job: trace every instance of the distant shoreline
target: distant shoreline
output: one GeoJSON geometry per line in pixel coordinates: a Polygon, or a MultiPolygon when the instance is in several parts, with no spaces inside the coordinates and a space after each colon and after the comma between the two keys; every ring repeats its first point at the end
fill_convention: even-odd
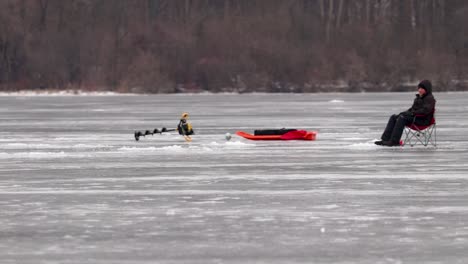
{"type": "MultiPolygon", "coordinates": [[[[107,91],[99,91],[93,92],[76,90],[52,91],[45,91],[23,90],[25,91],[5,92],[0,92],[0,97],[17,96],[39,96],[37,97],[46,96],[116,96],[131,96],[154,95],[223,95],[262,94],[268,95],[269,94],[335,94],[339,94],[378,93],[414,93],[414,91],[364,91],[356,92],[340,91],[318,92],[304,92],[300,93],[296,92],[247,92],[243,93],[235,92],[210,92],[206,91],[200,92],[167,93],[122,93],[107,91]]],[[[447,93],[468,92],[468,90],[446,90],[442,91],[435,91],[435,93],[447,93]]]]}
{"type": "MultiPolygon", "coordinates": [[[[415,92],[418,82],[414,81],[391,85],[386,83],[377,84],[366,82],[351,84],[344,81],[335,81],[316,84],[307,84],[299,85],[291,83],[283,83],[279,82],[270,87],[258,87],[254,88],[242,87],[223,87],[212,90],[205,90],[198,86],[177,85],[177,89],[152,89],[148,90],[141,87],[136,87],[116,90],[108,89],[104,87],[90,89],[86,87],[81,88],[79,87],[74,88],[72,87],[62,89],[45,87],[28,89],[0,89],[0,95],[92,95],[96,96],[103,95],[131,95],[154,94],[242,94],[263,93],[267,94],[278,93],[288,94],[289,93],[305,94],[312,93],[371,93],[394,92],[415,92]]],[[[453,80],[447,83],[439,83],[435,82],[433,90],[436,92],[450,92],[468,91],[468,80],[453,80]]]]}

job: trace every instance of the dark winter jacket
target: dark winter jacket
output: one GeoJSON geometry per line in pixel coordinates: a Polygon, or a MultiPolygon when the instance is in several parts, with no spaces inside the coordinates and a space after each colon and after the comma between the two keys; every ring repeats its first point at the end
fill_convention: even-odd
{"type": "Polygon", "coordinates": [[[408,111],[413,115],[422,115],[425,116],[417,119],[420,119],[418,123],[425,124],[429,124],[433,116],[435,108],[436,101],[432,93],[432,86],[430,82],[424,79],[418,86],[423,88],[427,91],[422,97],[417,93],[412,106],[408,111]]]}

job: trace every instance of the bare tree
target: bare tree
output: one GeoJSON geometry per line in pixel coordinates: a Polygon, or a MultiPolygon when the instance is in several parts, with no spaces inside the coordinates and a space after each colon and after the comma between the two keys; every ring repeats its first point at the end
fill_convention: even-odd
{"type": "Polygon", "coordinates": [[[390,89],[400,83],[425,77],[449,84],[451,80],[467,80],[467,46],[466,32],[468,2],[461,0],[200,0],[144,0],[140,1],[108,0],[2,0],[0,4],[0,87],[17,89],[28,87],[79,87],[85,89],[109,89],[125,91],[173,92],[184,86],[215,91],[230,89],[256,90],[307,91],[324,90],[328,83],[342,82],[350,84],[350,90],[359,90],[372,84],[373,89],[390,89]]]}

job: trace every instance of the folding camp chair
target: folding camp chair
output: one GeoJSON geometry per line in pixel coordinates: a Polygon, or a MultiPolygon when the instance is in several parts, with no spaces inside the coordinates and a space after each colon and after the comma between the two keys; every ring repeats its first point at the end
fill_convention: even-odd
{"type": "Polygon", "coordinates": [[[436,130],[435,109],[432,113],[432,117],[431,121],[429,125],[416,125],[415,122],[417,118],[425,117],[422,115],[416,115],[413,120],[412,124],[406,126],[404,131],[405,135],[405,138],[403,142],[403,146],[409,144],[412,148],[416,144],[420,143],[425,146],[430,144],[437,148],[436,134],[436,130]]]}

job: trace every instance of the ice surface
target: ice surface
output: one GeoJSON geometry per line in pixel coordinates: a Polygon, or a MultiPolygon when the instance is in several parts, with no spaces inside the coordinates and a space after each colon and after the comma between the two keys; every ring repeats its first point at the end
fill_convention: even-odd
{"type": "Polygon", "coordinates": [[[467,127],[468,93],[437,93],[437,147],[378,147],[372,143],[379,138],[390,115],[408,109],[415,95],[411,93],[371,93],[367,94],[215,94],[121,96],[103,94],[92,96],[12,94],[0,96],[0,257],[2,263],[468,263],[468,152],[467,127]],[[249,141],[235,135],[235,131],[285,127],[318,131],[317,141],[249,141]],[[137,143],[132,132],[175,127],[182,112],[189,112],[196,133],[189,144],[174,132],[144,136],[137,143]],[[226,142],[225,133],[234,135],[226,142]]]}

